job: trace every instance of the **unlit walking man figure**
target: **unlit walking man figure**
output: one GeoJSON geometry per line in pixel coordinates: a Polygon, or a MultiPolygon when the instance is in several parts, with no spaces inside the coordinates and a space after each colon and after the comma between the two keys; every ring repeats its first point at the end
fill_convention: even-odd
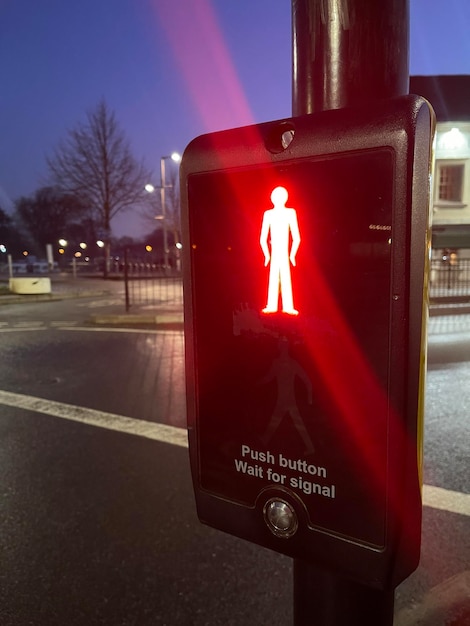
{"type": "Polygon", "coordinates": [[[273,313],[278,311],[279,294],[281,294],[283,312],[290,315],[298,315],[298,311],[294,308],[292,288],[290,264],[296,265],[295,257],[300,243],[300,237],[296,213],[295,209],[285,207],[289,192],[283,187],[276,187],[271,194],[271,198],[274,208],[265,211],[262,224],[260,240],[261,247],[265,257],[265,266],[270,265],[267,305],[263,310],[264,313],[273,313]],[[268,235],[270,235],[271,252],[268,245],[268,235]],[[293,238],[289,253],[290,234],[293,238]]]}

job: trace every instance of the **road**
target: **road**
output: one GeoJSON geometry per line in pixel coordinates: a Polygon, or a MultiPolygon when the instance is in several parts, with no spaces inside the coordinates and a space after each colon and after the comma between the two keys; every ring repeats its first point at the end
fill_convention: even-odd
{"type": "MultiPolygon", "coordinates": [[[[0,307],[0,491],[1,495],[0,554],[0,625],[5,626],[104,625],[175,626],[270,624],[284,626],[292,622],[291,560],[198,524],[195,514],[184,433],[183,332],[136,328],[100,328],[89,325],[91,311],[116,309],[118,293],[75,300],[0,307]]],[[[470,390],[470,316],[449,316],[431,319],[426,414],[425,498],[422,559],[419,569],[396,590],[396,625],[427,624],[467,624],[465,618],[452,622],[469,604],[469,505],[463,494],[469,492],[468,457],[470,390]]]]}
{"type": "Polygon", "coordinates": [[[29,312],[22,311],[20,316],[16,310],[19,305],[11,307],[15,316],[5,321],[5,313],[1,308],[0,328],[3,358],[0,364],[0,378],[3,390],[13,391],[149,421],[165,423],[185,427],[185,403],[183,357],[183,337],[181,332],[131,329],[122,332],[117,328],[102,329],[86,325],[91,312],[85,308],[94,301],[83,300],[76,305],[83,308],[81,323],[75,310],[67,320],[67,313],[73,306],[71,302],[32,305],[29,312]],[[34,319],[28,320],[23,317],[29,313],[34,319]],[[51,309],[50,320],[46,315],[51,309]]]}

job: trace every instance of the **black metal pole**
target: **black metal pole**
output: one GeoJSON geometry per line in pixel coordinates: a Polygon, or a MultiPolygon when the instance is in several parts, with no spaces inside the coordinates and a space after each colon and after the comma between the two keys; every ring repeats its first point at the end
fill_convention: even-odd
{"type": "Polygon", "coordinates": [[[409,0],[292,0],[293,50],[293,116],[330,109],[334,109],[396,96],[408,93],[409,77],[409,0]]]}
{"type": "Polygon", "coordinates": [[[393,622],[394,602],[394,589],[383,590],[371,588],[361,584],[316,567],[298,558],[294,562],[294,626],[392,626],[393,622]]]}
{"type": "MultiPolygon", "coordinates": [[[[401,95],[408,93],[409,77],[409,0],[292,0],[293,57],[292,104],[294,116],[330,109],[337,109],[401,95]]],[[[394,589],[377,590],[328,572],[297,558],[294,562],[294,626],[389,626],[393,625],[394,589]]]]}
{"type": "Polygon", "coordinates": [[[129,283],[128,260],[128,249],[126,248],[124,252],[124,274],[125,296],[125,307],[127,313],[130,308],[129,287],[129,283]]]}

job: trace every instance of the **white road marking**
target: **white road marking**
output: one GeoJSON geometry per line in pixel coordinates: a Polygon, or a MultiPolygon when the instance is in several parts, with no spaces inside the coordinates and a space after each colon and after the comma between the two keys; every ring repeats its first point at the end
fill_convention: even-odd
{"type": "Polygon", "coordinates": [[[67,330],[87,332],[103,332],[126,333],[166,334],[182,335],[183,330],[132,328],[112,327],[102,326],[104,327],[81,326],[77,326],[78,322],[62,321],[52,321],[48,327],[41,322],[23,322],[10,326],[5,325],[9,323],[0,323],[0,333],[46,330],[51,329],[67,331],[67,330]]]}
{"type": "Polygon", "coordinates": [[[37,331],[41,331],[46,330],[46,329],[45,325],[44,327],[18,327],[0,328],[0,333],[13,332],[37,331]]]}
{"type": "Polygon", "coordinates": [[[98,300],[94,300],[90,302],[83,303],[77,303],[76,306],[79,307],[90,308],[94,308],[110,306],[123,306],[124,293],[122,298],[109,299],[98,300]]]}
{"type": "MultiPolygon", "coordinates": [[[[21,394],[0,390],[0,404],[45,414],[86,424],[147,438],[182,447],[188,447],[186,429],[150,422],[92,409],[21,394]]],[[[423,502],[425,506],[463,515],[470,516],[470,494],[462,493],[434,486],[423,485],[423,502]]]]}
{"type": "Polygon", "coordinates": [[[188,447],[186,430],[168,425],[141,420],[79,406],[44,399],[27,395],[9,392],[0,390],[0,404],[10,406],[74,421],[94,426],[147,438],[183,447],[188,447]]]}
{"type": "Polygon", "coordinates": [[[438,487],[427,485],[423,485],[423,502],[425,506],[463,515],[470,516],[470,494],[453,491],[438,487]]]}

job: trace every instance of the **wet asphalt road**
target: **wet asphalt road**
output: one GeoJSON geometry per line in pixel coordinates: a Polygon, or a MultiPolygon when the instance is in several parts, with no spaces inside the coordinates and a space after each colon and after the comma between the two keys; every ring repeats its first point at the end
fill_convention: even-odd
{"type": "MultiPolygon", "coordinates": [[[[104,625],[208,626],[257,624],[278,626],[292,624],[291,560],[203,526],[196,520],[186,448],[112,431],[0,404],[0,624],[5,626],[104,625]]],[[[184,426],[184,379],[181,332],[125,332],[97,331],[85,328],[91,309],[110,310],[116,306],[107,295],[78,301],[32,305],[0,307],[0,389],[145,420],[184,426]],[[75,330],[56,323],[74,322],[75,330]]],[[[468,449],[470,394],[470,325],[468,316],[431,320],[426,418],[426,454],[425,483],[468,494],[468,449]]],[[[470,526],[468,515],[424,507],[422,563],[416,572],[396,590],[396,624],[465,625],[461,603],[469,586],[470,526]]]]}

